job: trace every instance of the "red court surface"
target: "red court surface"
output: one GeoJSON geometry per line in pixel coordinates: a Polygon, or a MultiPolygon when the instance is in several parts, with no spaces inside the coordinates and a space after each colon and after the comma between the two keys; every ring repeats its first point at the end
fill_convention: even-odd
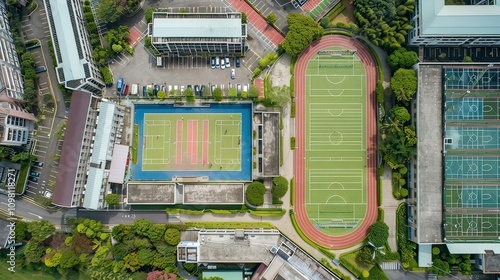
{"type": "Polygon", "coordinates": [[[208,120],[204,120],[203,123],[203,133],[202,152],[202,164],[208,164],[208,157],[209,153],[208,149],[209,139],[209,122],[208,120]]]}
{"type": "Polygon", "coordinates": [[[130,29],[130,33],[128,39],[129,44],[133,47],[140,41],[142,37],[142,33],[135,27],[134,27],[130,29]]]}
{"type": "Polygon", "coordinates": [[[295,154],[295,195],[294,208],[298,225],[305,235],[314,242],[324,247],[337,249],[350,247],[362,241],[368,233],[370,227],[376,220],[378,214],[377,203],[376,161],[377,157],[376,150],[377,142],[369,139],[377,139],[377,124],[375,90],[377,79],[376,64],[369,50],[360,42],[352,38],[340,35],[328,35],[312,43],[298,58],[295,68],[296,112],[296,142],[297,146],[295,154]],[[357,55],[361,60],[366,70],[367,108],[367,151],[367,208],[364,220],[358,228],[349,234],[341,236],[330,236],[318,230],[308,218],[306,210],[306,189],[305,182],[306,168],[305,164],[306,154],[305,132],[306,124],[306,68],[311,58],[320,50],[332,46],[338,46],[357,51],[357,55]]]}
{"type": "Polygon", "coordinates": [[[254,81],[254,85],[259,88],[259,98],[264,98],[263,85],[263,79],[261,78],[256,78],[254,81]]]}
{"type": "Polygon", "coordinates": [[[228,0],[229,4],[235,8],[238,12],[244,12],[247,16],[248,21],[254,26],[277,47],[284,39],[284,37],[270,25],[244,1],[240,0],[228,0]]]}
{"type": "Polygon", "coordinates": [[[177,126],[176,145],[176,164],[181,164],[182,162],[182,155],[183,127],[183,120],[177,120],[177,126]]]}
{"type": "Polygon", "coordinates": [[[188,123],[188,155],[191,160],[191,164],[197,164],[198,158],[197,151],[198,153],[198,120],[189,120],[188,123]]]}

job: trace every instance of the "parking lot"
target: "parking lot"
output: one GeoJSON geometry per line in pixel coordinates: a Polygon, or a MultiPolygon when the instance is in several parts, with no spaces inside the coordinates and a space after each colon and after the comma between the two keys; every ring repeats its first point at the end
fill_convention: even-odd
{"type": "MultiPolygon", "coordinates": [[[[235,65],[235,57],[230,57],[230,68],[222,69],[220,68],[212,69],[210,63],[210,57],[169,57],[163,58],[161,66],[157,66],[157,58],[147,52],[142,44],[138,44],[135,49],[135,54],[112,64],[111,67],[115,81],[120,77],[124,79],[124,83],[128,85],[137,84],[141,86],[139,92],[142,92],[142,86],[151,85],[165,85],[168,89],[168,85],[177,85],[178,87],[190,85],[204,85],[210,88],[213,84],[222,89],[224,94],[227,94],[227,90],[231,87],[235,87],[239,84],[249,84],[253,73],[244,66],[244,61],[241,59],[241,67],[237,68],[235,65]],[[231,69],[235,69],[235,79],[231,79],[231,69]]],[[[106,88],[105,96],[116,96],[116,86],[106,88]]]]}

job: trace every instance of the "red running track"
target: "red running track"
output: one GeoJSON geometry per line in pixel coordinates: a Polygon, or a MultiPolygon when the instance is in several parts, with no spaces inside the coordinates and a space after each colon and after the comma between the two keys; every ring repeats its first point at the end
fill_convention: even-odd
{"type": "Polygon", "coordinates": [[[369,139],[376,139],[377,127],[375,89],[377,76],[376,65],[368,49],[360,42],[352,38],[339,35],[328,35],[312,43],[301,55],[296,62],[295,70],[296,110],[296,140],[297,146],[295,154],[295,197],[294,210],[296,214],[297,223],[306,236],[316,243],[325,247],[338,249],[352,246],[362,241],[368,233],[370,227],[376,220],[378,214],[377,207],[376,159],[376,142],[369,139]],[[357,50],[357,54],[360,58],[364,65],[367,77],[367,112],[366,116],[367,130],[367,208],[364,220],[359,227],[349,234],[341,236],[330,236],[318,230],[312,223],[307,215],[305,204],[306,195],[305,176],[306,172],[305,133],[306,105],[305,101],[306,95],[306,81],[305,83],[307,65],[312,57],[320,50],[332,46],[338,46],[353,50],[357,50]]]}
{"type": "Polygon", "coordinates": [[[310,12],[311,11],[322,1],[320,0],[308,0],[306,4],[301,7],[302,9],[302,10],[310,12]]]}
{"type": "Polygon", "coordinates": [[[177,120],[177,126],[176,145],[176,164],[181,164],[182,162],[182,152],[183,128],[183,120],[177,120]]]}
{"type": "Polygon", "coordinates": [[[273,43],[277,46],[284,40],[284,37],[275,29],[270,25],[258,14],[243,0],[228,0],[229,4],[235,8],[238,12],[244,12],[247,16],[248,21],[250,21],[252,25],[256,27],[259,31],[273,43]]]}
{"type": "Polygon", "coordinates": [[[203,123],[203,135],[202,154],[202,164],[208,164],[208,158],[209,150],[208,152],[209,136],[209,122],[208,120],[204,120],[203,123]]]}

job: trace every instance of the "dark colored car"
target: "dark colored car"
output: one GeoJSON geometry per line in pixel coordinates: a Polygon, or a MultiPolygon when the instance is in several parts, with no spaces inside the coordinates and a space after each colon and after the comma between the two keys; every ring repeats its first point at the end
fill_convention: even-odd
{"type": "Polygon", "coordinates": [[[235,64],[238,69],[240,66],[240,59],[238,56],[235,60],[235,64]]]}
{"type": "Polygon", "coordinates": [[[196,95],[199,95],[200,93],[200,89],[199,85],[195,85],[194,87],[194,91],[196,95]]]}
{"type": "Polygon", "coordinates": [[[199,93],[200,97],[203,93],[205,89],[205,85],[201,85],[200,90],[200,95],[199,93]]]}
{"type": "Polygon", "coordinates": [[[153,92],[156,97],[158,91],[160,90],[160,86],[159,85],[155,85],[154,88],[154,92],[153,92]]]}
{"type": "Polygon", "coordinates": [[[37,177],[41,174],[39,172],[31,171],[30,174],[30,176],[37,177]]]}
{"type": "Polygon", "coordinates": [[[147,86],[143,86],[143,96],[147,96],[147,86]]]}
{"type": "Polygon", "coordinates": [[[34,166],[41,167],[43,166],[43,162],[36,162],[35,161],[34,166]]]}
{"type": "Polygon", "coordinates": [[[47,70],[45,66],[40,66],[35,68],[35,72],[36,74],[44,72],[47,70]]]}
{"type": "Polygon", "coordinates": [[[39,180],[35,177],[28,177],[28,180],[33,182],[37,182],[39,180]]]}

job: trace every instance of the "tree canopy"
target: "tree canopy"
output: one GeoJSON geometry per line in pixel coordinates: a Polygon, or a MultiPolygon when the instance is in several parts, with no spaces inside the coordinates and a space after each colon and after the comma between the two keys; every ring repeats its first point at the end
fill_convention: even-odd
{"type": "Polygon", "coordinates": [[[272,181],[273,183],[272,190],[272,194],[274,198],[280,198],[284,196],[288,190],[288,180],[284,177],[280,176],[278,177],[274,177],[272,181]]]}
{"type": "Polygon", "coordinates": [[[264,203],[264,199],[265,187],[262,183],[258,181],[253,181],[255,182],[250,183],[247,188],[246,191],[246,197],[249,203],[255,206],[259,206],[263,204],[264,203]]]}
{"type": "Polygon", "coordinates": [[[215,101],[221,101],[222,99],[222,90],[219,88],[215,88],[212,94],[213,94],[213,97],[215,101]]]}
{"type": "Polygon", "coordinates": [[[409,51],[404,48],[399,48],[387,57],[387,61],[390,66],[393,70],[394,71],[400,68],[404,68],[408,69],[409,68],[418,62],[418,57],[417,53],[413,51],[409,51]]]}
{"type": "Polygon", "coordinates": [[[119,204],[119,195],[117,194],[107,194],[105,198],[107,204],[111,206],[115,206],[119,204]]]}
{"type": "Polygon", "coordinates": [[[367,237],[368,241],[372,243],[375,247],[379,247],[384,245],[387,241],[389,234],[389,229],[387,225],[383,222],[378,221],[371,226],[370,229],[369,233],[367,237]]]}
{"type": "Polygon", "coordinates": [[[176,246],[180,241],[180,232],[178,229],[172,228],[168,228],[165,232],[165,241],[170,245],[176,246]]]}
{"type": "Polygon", "coordinates": [[[403,125],[409,121],[411,117],[410,114],[406,108],[401,106],[393,106],[391,110],[391,117],[393,121],[398,123],[399,124],[403,125]]]}
{"type": "Polygon", "coordinates": [[[121,16],[121,11],[122,13],[123,8],[117,5],[117,1],[113,0],[102,0],[97,7],[96,11],[96,15],[98,19],[99,22],[106,23],[113,23],[117,21],[121,16]]]}
{"type": "Polygon", "coordinates": [[[409,69],[403,69],[401,68],[396,71],[391,79],[391,88],[397,100],[402,103],[407,104],[413,97],[416,92],[417,88],[417,77],[414,70],[409,69]]]}
{"type": "Polygon", "coordinates": [[[313,19],[309,16],[304,15],[300,14],[290,13],[287,17],[287,21],[289,29],[288,33],[286,35],[285,39],[280,46],[287,53],[293,56],[297,56],[308,46],[315,40],[320,38],[323,34],[323,28],[313,19]]]}
{"type": "Polygon", "coordinates": [[[251,85],[248,91],[248,97],[251,98],[258,98],[260,94],[260,89],[256,86],[252,85],[252,87],[251,85]]]}

